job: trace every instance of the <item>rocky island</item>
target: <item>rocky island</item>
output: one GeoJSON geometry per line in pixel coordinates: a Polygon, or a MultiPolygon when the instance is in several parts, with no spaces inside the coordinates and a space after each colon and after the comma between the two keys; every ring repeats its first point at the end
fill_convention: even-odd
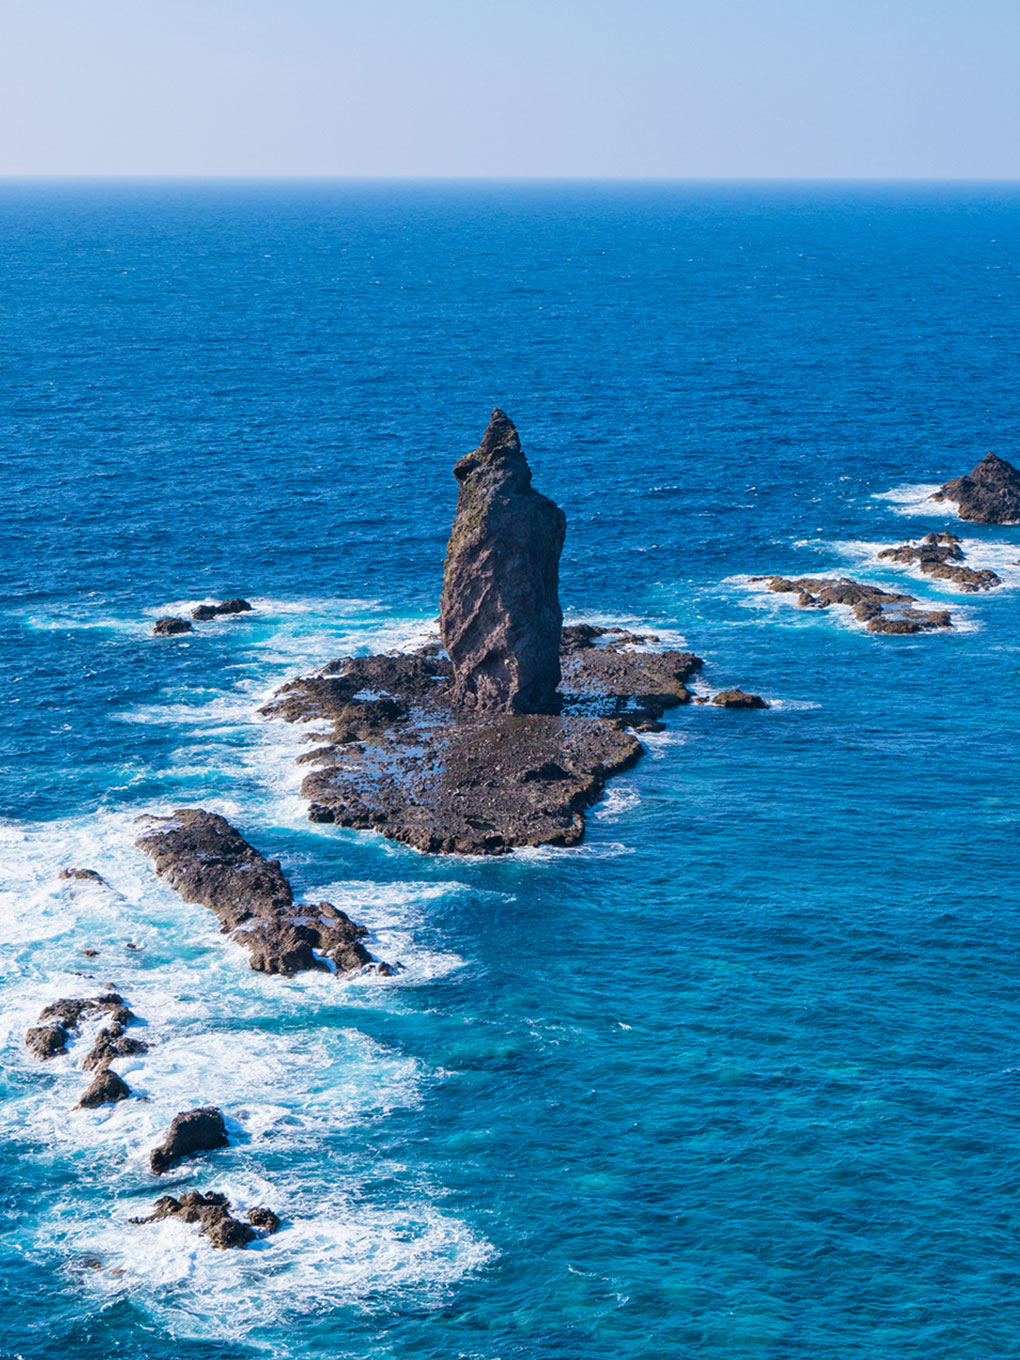
{"type": "Polygon", "coordinates": [[[970,473],[947,482],[928,499],[939,502],[948,501],[957,502],[959,517],[963,520],[979,523],[1002,524],[1020,524],[1020,470],[1007,461],[989,452],[970,473]]]}
{"type": "Polygon", "coordinates": [[[952,629],[951,612],[944,610],[925,610],[916,608],[916,597],[907,593],[887,591],[873,585],[846,578],[787,578],[780,576],[751,577],[752,583],[764,583],[771,592],[795,595],[797,606],[804,609],[827,609],[833,606],[843,606],[849,609],[857,621],[865,625],[868,632],[908,635],[929,631],[952,629]]]}
{"type": "Polygon", "coordinates": [[[283,686],[262,712],[269,717],[324,727],[321,744],[298,759],[313,767],[301,785],[312,820],[374,831],[427,852],[498,855],[523,846],[578,844],[585,833],[585,809],[600,797],[607,779],[633,764],[644,751],[636,732],[661,727],[664,711],[692,700],[688,682],[703,666],[692,652],[654,649],[657,638],[588,624],[563,627],[557,575],[567,522],[561,509],[535,490],[516,429],[503,410],[495,410],[479,447],[455,464],[459,498],[445,562],[440,619],[441,641],[407,652],[341,659],[283,686]]]}
{"type": "Polygon", "coordinates": [[[931,578],[949,581],[967,593],[989,590],[1002,584],[1002,579],[993,570],[972,568],[966,565],[966,557],[959,538],[951,532],[928,533],[918,544],[909,542],[882,550],[877,554],[879,558],[914,567],[931,578]]]}

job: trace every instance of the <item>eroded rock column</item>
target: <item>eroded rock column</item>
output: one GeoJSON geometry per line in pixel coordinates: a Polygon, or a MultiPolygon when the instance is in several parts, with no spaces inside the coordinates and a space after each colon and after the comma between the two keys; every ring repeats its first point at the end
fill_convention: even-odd
{"type": "Polygon", "coordinates": [[[496,409],[478,449],[459,460],[453,470],[459,484],[457,510],[447,549],[441,607],[442,639],[454,669],[453,704],[461,714],[550,712],[556,709],[560,671],[559,653],[562,613],[558,596],[558,568],[566,528],[565,513],[531,486],[531,473],[514,425],[502,410],[496,409]]]}

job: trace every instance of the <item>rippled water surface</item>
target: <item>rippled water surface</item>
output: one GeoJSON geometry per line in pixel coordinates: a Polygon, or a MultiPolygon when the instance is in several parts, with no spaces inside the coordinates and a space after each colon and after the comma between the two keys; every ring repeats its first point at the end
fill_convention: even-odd
{"type": "Polygon", "coordinates": [[[356,1360],[946,1359],[1020,1357],[1020,987],[1017,832],[1020,528],[965,527],[971,563],[1001,571],[1003,588],[971,597],[876,560],[881,547],[955,522],[923,496],[992,449],[1017,462],[1020,191],[987,187],[103,185],[35,183],[0,189],[0,423],[3,505],[0,749],[0,1356],[28,1360],[241,1360],[249,1355],[356,1360]],[[284,678],[345,652],[395,647],[432,621],[455,494],[451,461],[475,444],[495,403],[516,420],[537,481],[568,513],[561,593],[569,616],[646,625],[706,657],[705,686],[760,691],[768,713],[683,710],[595,811],[583,847],[458,863],[305,821],[295,757],[303,734],[260,720],[258,705],[284,678]],[[133,847],[135,816],[197,802],[225,813],[314,900],[329,899],[371,927],[373,951],[405,963],[399,979],[262,978],[203,909],[181,903],[133,847]],[[129,1225],[159,1194],[145,1157],[175,1111],[206,1102],[227,1112],[232,1148],[167,1178],[171,1193],[192,1186],[277,1208],[285,1228],[249,1252],[218,1253],[182,1224],[129,1225]],[[117,1064],[141,1100],[77,1112],[83,1046],[43,1067],[26,1053],[22,1035],[46,1002],[110,981],[146,1022],[149,1053],[117,1064]],[[845,571],[951,607],[958,627],[944,636],[876,637],[831,612],[799,611],[749,577],[845,571]],[[258,608],[177,639],[150,638],[154,617],[239,592],[258,608]],[[65,866],[96,868],[110,888],[59,880],[65,866]]]}

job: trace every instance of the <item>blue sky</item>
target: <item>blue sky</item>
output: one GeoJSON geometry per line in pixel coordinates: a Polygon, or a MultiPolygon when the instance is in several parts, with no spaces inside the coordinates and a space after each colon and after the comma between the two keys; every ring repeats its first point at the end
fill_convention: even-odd
{"type": "Polygon", "coordinates": [[[420,0],[6,0],[0,39],[0,174],[226,175],[1014,178],[1020,174],[1020,0],[812,0],[420,0]]]}

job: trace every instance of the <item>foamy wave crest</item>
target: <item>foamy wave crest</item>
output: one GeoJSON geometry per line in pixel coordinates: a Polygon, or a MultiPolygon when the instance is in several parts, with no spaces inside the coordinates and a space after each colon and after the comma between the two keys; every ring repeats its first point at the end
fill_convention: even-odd
{"type": "Polygon", "coordinates": [[[641,800],[637,788],[632,785],[615,784],[609,788],[601,802],[596,807],[593,815],[598,819],[604,821],[615,821],[638,806],[641,800]]]}
{"type": "Polygon", "coordinates": [[[948,501],[934,502],[929,498],[940,489],[940,484],[935,484],[908,484],[895,487],[888,491],[874,494],[873,499],[889,502],[897,514],[913,516],[918,515],[928,515],[954,519],[958,512],[955,503],[948,501]]]}

